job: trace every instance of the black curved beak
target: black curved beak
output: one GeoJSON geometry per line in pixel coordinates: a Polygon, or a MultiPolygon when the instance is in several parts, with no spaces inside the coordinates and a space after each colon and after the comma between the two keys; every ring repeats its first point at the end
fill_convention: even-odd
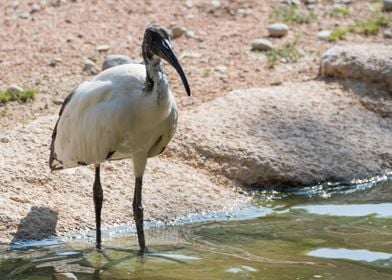
{"type": "Polygon", "coordinates": [[[157,48],[157,55],[164,59],[174,67],[181,78],[187,94],[189,96],[191,96],[191,93],[189,85],[185,74],[175,54],[171,45],[170,41],[166,39],[163,39],[157,48]]]}

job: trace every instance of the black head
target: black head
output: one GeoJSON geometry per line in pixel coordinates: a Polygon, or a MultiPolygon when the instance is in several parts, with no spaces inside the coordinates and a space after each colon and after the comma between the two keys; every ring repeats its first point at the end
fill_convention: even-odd
{"type": "Polygon", "coordinates": [[[143,56],[149,60],[153,60],[154,56],[157,56],[165,60],[176,69],[181,78],[188,96],[192,95],[191,94],[188,82],[184,72],[176,56],[172,47],[170,37],[167,31],[163,27],[157,26],[150,26],[145,30],[142,48],[143,56]]]}

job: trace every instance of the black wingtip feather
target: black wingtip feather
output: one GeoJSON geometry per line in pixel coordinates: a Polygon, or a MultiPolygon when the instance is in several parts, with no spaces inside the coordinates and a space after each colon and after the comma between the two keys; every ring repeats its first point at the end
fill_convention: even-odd
{"type": "Polygon", "coordinates": [[[65,99],[60,109],[59,113],[59,117],[53,130],[52,135],[52,139],[50,147],[49,166],[52,171],[57,170],[63,169],[63,167],[54,167],[53,164],[54,160],[57,160],[58,162],[54,149],[54,143],[56,138],[57,132],[57,128],[58,124],[66,105],[68,104],[72,97],[75,92],[76,89],[74,89],[65,99]]]}

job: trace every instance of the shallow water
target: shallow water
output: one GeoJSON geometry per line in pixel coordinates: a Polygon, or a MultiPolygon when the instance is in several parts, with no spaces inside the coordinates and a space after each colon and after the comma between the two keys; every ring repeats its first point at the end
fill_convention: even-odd
{"type": "Polygon", "coordinates": [[[202,216],[191,216],[171,225],[151,225],[147,231],[148,254],[142,259],[138,254],[135,236],[125,230],[116,237],[105,240],[103,252],[96,252],[92,242],[69,240],[63,243],[53,240],[35,243],[14,244],[13,249],[7,244],[2,245],[0,252],[0,279],[51,279],[53,272],[72,272],[80,279],[342,279],[392,279],[392,178],[383,176],[370,182],[359,181],[347,185],[328,184],[284,192],[271,191],[254,192],[254,205],[228,213],[220,213],[202,216]]]}

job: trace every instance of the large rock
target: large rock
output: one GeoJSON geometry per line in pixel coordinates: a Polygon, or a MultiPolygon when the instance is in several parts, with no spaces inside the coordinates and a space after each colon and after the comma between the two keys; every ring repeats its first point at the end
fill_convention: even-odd
{"type": "Polygon", "coordinates": [[[382,174],[392,169],[392,122],[365,108],[354,93],[342,91],[341,86],[337,84],[330,85],[320,82],[311,82],[303,84],[288,84],[284,86],[233,92],[201,106],[180,116],[179,132],[172,146],[171,153],[176,157],[181,156],[185,162],[199,169],[204,169],[215,174],[221,174],[244,185],[253,185],[262,188],[268,186],[288,186],[311,185],[327,181],[345,181],[382,174]]]}
{"type": "Polygon", "coordinates": [[[380,45],[373,44],[375,45],[355,45],[339,46],[331,48],[323,55],[320,69],[321,75],[323,75],[361,80],[369,82],[383,83],[392,91],[392,46],[380,45]]]}

